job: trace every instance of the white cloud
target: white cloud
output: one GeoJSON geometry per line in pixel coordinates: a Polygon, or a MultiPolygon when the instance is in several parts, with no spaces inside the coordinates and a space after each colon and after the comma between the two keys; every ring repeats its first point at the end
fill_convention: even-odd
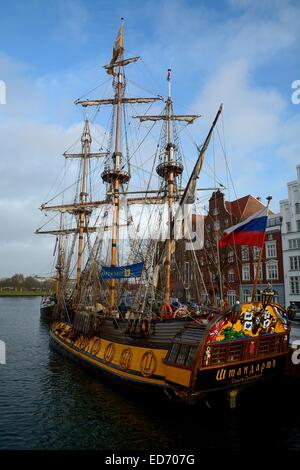
{"type": "MultiPolygon", "coordinates": [[[[289,2],[264,2],[240,0],[231,0],[223,11],[210,4],[180,1],[164,2],[153,7],[152,1],[132,9],[137,25],[142,13],[145,29],[131,26],[128,32],[128,44],[136,39],[135,52],[142,55],[151,73],[147,75],[148,83],[144,83],[145,68],[137,63],[140,78],[135,78],[133,68],[130,73],[134,80],[157,92],[166,91],[165,72],[168,65],[174,66],[173,88],[176,112],[199,112],[204,116],[194,128],[195,140],[200,141],[221,101],[224,103],[224,120],[227,150],[239,197],[250,192],[262,196],[274,190],[276,199],[282,198],[284,187],[299,160],[300,143],[299,138],[300,119],[297,113],[300,106],[291,108],[290,97],[286,98],[281,90],[276,87],[276,77],[270,73],[269,83],[257,81],[261,68],[268,72],[268,65],[276,73],[284,62],[284,54],[295,49],[300,37],[300,8],[289,2]]],[[[55,73],[46,73],[32,80],[32,68],[26,64],[21,64],[4,55],[0,56],[1,79],[5,80],[7,87],[7,105],[0,107],[0,137],[1,147],[0,170],[3,177],[0,189],[0,208],[5,229],[0,231],[1,253],[0,275],[12,274],[11,270],[27,272],[41,271],[41,267],[48,258],[50,242],[32,235],[41,218],[37,208],[64,166],[62,153],[81,133],[80,116],[73,111],[72,100],[94,86],[102,63],[106,62],[112,50],[105,50],[103,60],[97,56],[93,65],[84,60],[72,70],[59,70],[55,73]]],[[[59,41],[66,39],[77,47],[88,39],[91,16],[84,1],[69,1],[60,4],[58,27],[54,34],[59,41]]],[[[219,166],[218,172],[225,184],[224,167],[219,166]]],[[[189,152],[189,166],[195,153],[189,152]]],[[[99,75],[99,83],[107,77],[99,75]]],[[[146,153],[142,148],[137,157],[146,153]]],[[[289,82],[300,77],[292,76],[289,82]]],[[[100,96],[98,89],[93,96],[100,96]]],[[[99,45],[102,38],[99,31],[99,45]]],[[[137,164],[134,156],[132,163],[137,164]]],[[[145,182],[140,178],[141,186],[145,182]]]]}
{"type": "Polygon", "coordinates": [[[87,41],[88,37],[88,27],[89,13],[87,8],[84,2],[80,0],[64,0],[63,2],[58,0],[57,5],[59,14],[58,18],[57,31],[56,29],[57,36],[61,39],[66,40],[76,41],[76,43],[83,43],[87,41]]]}
{"type": "MultiPolygon", "coordinates": [[[[205,117],[211,121],[220,101],[224,104],[223,113],[226,147],[232,175],[236,192],[240,196],[250,193],[264,197],[270,193],[273,193],[273,210],[279,210],[278,203],[283,193],[290,174],[294,174],[296,164],[299,162],[300,142],[299,134],[300,120],[300,114],[288,117],[287,109],[289,104],[279,92],[278,90],[266,87],[262,88],[254,84],[252,78],[253,71],[249,71],[246,61],[232,62],[218,69],[201,92],[195,106],[202,110],[205,117]]],[[[226,169],[222,153],[219,149],[217,164],[217,175],[226,186],[226,169]]],[[[212,149],[208,153],[208,159],[212,159],[212,149]]],[[[222,123],[218,126],[222,137],[222,123]]],[[[233,190],[229,197],[234,198],[233,190]]]]}
{"type": "Polygon", "coordinates": [[[257,148],[277,141],[279,135],[280,123],[280,116],[285,106],[284,100],[278,91],[270,89],[255,87],[251,82],[251,75],[245,61],[232,62],[218,70],[212,76],[196,101],[196,108],[203,110],[204,116],[212,116],[220,103],[224,103],[224,111],[226,130],[230,147],[234,153],[240,156],[243,155],[253,154],[257,148]]]}

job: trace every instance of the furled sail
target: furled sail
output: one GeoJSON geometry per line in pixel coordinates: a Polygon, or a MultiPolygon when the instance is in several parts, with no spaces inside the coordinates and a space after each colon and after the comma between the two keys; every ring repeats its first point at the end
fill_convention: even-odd
{"type": "Polygon", "coordinates": [[[109,70],[113,69],[112,68],[112,67],[116,67],[120,66],[122,67],[134,62],[138,61],[140,58],[140,56],[136,56],[136,57],[129,58],[122,60],[117,61],[112,64],[107,65],[103,66],[103,67],[108,71],[106,72],[110,74],[109,70]]]}
{"type": "MultiPolygon", "coordinates": [[[[197,183],[198,178],[203,165],[205,153],[208,147],[214,129],[222,111],[222,104],[221,104],[207,136],[202,146],[198,148],[198,158],[191,174],[189,180],[181,197],[173,220],[173,224],[170,230],[170,235],[172,242],[172,249],[171,247],[172,254],[175,250],[175,241],[185,236],[189,239],[192,234],[192,224],[185,223],[185,219],[188,219],[186,221],[192,222],[192,217],[191,208],[196,199],[197,183]]],[[[166,257],[166,243],[165,243],[160,255],[159,264],[164,264],[166,257]]],[[[201,249],[203,242],[203,234],[198,234],[198,242],[197,249],[201,249]]],[[[201,225],[203,231],[203,220],[200,219],[201,225]]]]}
{"type": "Polygon", "coordinates": [[[132,117],[140,120],[140,122],[149,121],[158,121],[162,120],[169,121],[181,121],[186,122],[189,124],[193,123],[196,119],[200,117],[200,115],[170,115],[172,116],[165,115],[161,114],[163,115],[150,115],[138,116],[134,116],[132,117]]]}
{"type": "MultiPolygon", "coordinates": [[[[116,97],[107,99],[76,100],[75,102],[76,106],[78,103],[84,107],[89,106],[112,105],[117,105],[118,101],[116,97]]],[[[151,103],[157,101],[161,101],[164,99],[160,96],[156,96],[158,97],[134,97],[130,98],[126,97],[120,99],[120,103],[124,104],[128,104],[141,103],[139,104],[147,103],[151,103]]]]}
{"type": "Polygon", "coordinates": [[[221,104],[208,134],[202,146],[198,148],[198,158],[185,189],[180,201],[179,205],[182,206],[185,204],[191,204],[195,202],[196,194],[196,186],[199,175],[203,165],[204,158],[205,152],[208,146],[214,129],[217,123],[219,117],[222,111],[222,104],[221,104]]]}
{"type": "MultiPolygon", "coordinates": [[[[172,238],[179,239],[183,237],[191,238],[192,234],[197,237],[198,247],[196,248],[201,249],[203,245],[203,233],[198,233],[194,234],[193,225],[193,218],[191,209],[191,205],[195,202],[197,189],[197,181],[203,165],[206,150],[207,150],[212,134],[222,111],[222,104],[221,104],[206,138],[202,146],[198,148],[198,158],[191,174],[189,180],[181,197],[174,219],[172,238]]],[[[199,217],[195,220],[196,224],[200,222],[200,227],[198,231],[202,232],[204,228],[203,225],[203,218],[199,217]]],[[[176,245],[173,243],[173,252],[176,245]]]]}

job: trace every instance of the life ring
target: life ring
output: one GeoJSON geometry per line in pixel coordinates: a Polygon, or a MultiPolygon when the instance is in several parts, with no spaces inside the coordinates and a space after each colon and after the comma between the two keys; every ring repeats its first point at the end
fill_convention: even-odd
{"type": "Polygon", "coordinates": [[[179,307],[174,313],[173,317],[176,318],[176,317],[178,318],[182,318],[188,316],[189,313],[187,308],[185,307],[179,307]]]}
{"type": "Polygon", "coordinates": [[[172,309],[170,305],[166,303],[165,303],[161,306],[160,310],[160,314],[161,318],[165,319],[169,319],[173,317],[173,313],[172,309]]]}

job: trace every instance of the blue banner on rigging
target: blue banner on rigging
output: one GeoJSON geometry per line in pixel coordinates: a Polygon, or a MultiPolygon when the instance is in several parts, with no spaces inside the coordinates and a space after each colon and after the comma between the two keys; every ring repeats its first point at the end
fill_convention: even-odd
{"type": "Polygon", "coordinates": [[[142,262],[134,264],[125,266],[102,266],[101,273],[101,277],[103,280],[118,279],[123,279],[127,278],[140,277],[142,272],[144,262],[142,262]]]}

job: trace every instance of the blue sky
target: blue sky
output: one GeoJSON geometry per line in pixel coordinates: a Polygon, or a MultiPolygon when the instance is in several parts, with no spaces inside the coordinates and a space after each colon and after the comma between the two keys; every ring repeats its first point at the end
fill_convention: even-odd
{"type": "MultiPolygon", "coordinates": [[[[295,167],[300,161],[300,105],[291,104],[291,83],[300,77],[300,1],[276,0],[249,0],[205,1],[171,0],[157,1],[49,0],[13,0],[9,2],[0,0],[0,79],[5,81],[7,88],[7,105],[0,105],[1,178],[0,193],[0,208],[3,224],[0,235],[0,275],[12,274],[18,270],[26,273],[43,272],[49,253],[49,240],[37,242],[33,232],[41,217],[37,209],[58,171],[60,154],[75,140],[81,125],[82,114],[73,104],[74,100],[107,78],[101,66],[110,61],[112,45],[119,26],[121,16],[125,16],[125,40],[126,54],[141,55],[144,59],[131,76],[147,90],[164,95],[166,91],[166,68],[171,65],[173,72],[172,88],[176,111],[181,112],[195,112],[203,115],[193,130],[194,139],[200,144],[220,102],[224,103],[224,125],[227,152],[237,195],[241,196],[250,193],[264,197],[271,193],[274,197],[272,208],[275,213],[279,208],[279,200],[287,196],[286,183],[296,177],[295,167]]],[[[209,183],[204,174],[203,184],[209,183]]],[[[234,198],[233,191],[227,196],[234,198]]]]}

